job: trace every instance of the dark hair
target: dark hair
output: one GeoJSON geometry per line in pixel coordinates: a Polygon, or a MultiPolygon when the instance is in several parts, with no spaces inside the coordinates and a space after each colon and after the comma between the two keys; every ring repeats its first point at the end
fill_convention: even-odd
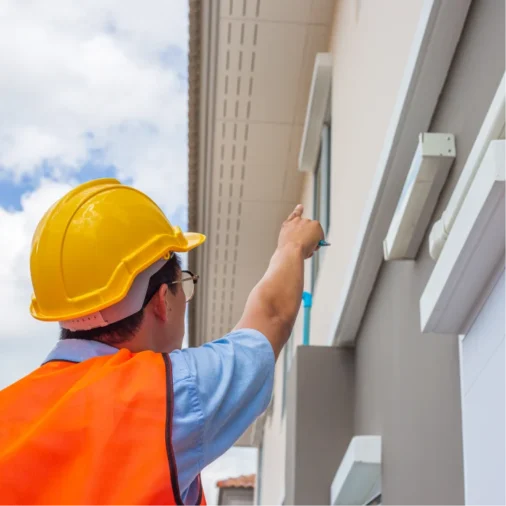
{"type": "Polygon", "coordinates": [[[170,284],[176,281],[181,270],[181,265],[179,257],[174,254],[170,260],[166,262],[162,268],[153,275],[150,279],[142,308],[138,312],[119,321],[104,327],[100,327],[89,330],[73,331],[61,328],[60,340],[71,339],[76,339],[93,340],[103,342],[107,344],[116,345],[131,339],[138,330],[143,321],[144,315],[144,309],[158,290],[162,284],[168,284],[168,288],[175,294],[178,289],[178,285],[170,284]]]}

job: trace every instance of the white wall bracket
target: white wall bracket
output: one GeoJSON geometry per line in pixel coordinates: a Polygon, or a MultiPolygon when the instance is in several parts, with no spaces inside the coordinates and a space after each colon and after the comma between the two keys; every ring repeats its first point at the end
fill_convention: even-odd
{"type": "Polygon", "coordinates": [[[386,237],[384,241],[384,260],[415,259],[438,199],[456,155],[454,134],[436,133],[421,133],[419,137],[418,145],[407,177],[386,237]]]}

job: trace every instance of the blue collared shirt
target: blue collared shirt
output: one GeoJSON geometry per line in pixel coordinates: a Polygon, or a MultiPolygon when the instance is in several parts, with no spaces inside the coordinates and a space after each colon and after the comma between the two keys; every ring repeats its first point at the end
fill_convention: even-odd
{"type": "MultiPolygon", "coordinates": [[[[208,465],[229,449],[251,424],[267,407],[272,394],[275,362],[272,347],[264,335],[253,329],[241,329],[215,341],[199,347],[173,351],[170,355],[173,373],[174,403],[173,428],[173,444],[182,499],[188,504],[194,504],[197,498],[198,490],[196,476],[208,465]]],[[[59,341],[46,360],[67,360],[80,362],[91,358],[116,353],[118,349],[99,342],[72,339],[59,341]]]]}

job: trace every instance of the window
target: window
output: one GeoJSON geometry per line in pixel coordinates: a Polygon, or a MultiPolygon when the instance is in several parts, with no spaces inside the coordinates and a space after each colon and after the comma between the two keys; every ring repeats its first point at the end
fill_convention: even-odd
{"type": "MultiPolygon", "coordinates": [[[[321,134],[321,140],[320,153],[314,175],[313,217],[313,218],[319,221],[322,225],[325,234],[328,234],[330,222],[330,191],[331,171],[330,160],[331,128],[329,124],[325,122],[321,134]]],[[[325,252],[323,249],[313,256],[312,263],[312,293],[314,289],[322,256],[325,252]]]]}

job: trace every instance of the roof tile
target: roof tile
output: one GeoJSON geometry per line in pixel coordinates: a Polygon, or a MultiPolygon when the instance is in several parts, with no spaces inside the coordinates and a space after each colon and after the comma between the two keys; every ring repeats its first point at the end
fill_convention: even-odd
{"type": "Polygon", "coordinates": [[[256,477],[255,473],[250,475],[246,475],[240,476],[236,478],[231,478],[224,480],[218,481],[216,485],[219,488],[254,488],[255,486],[256,477]]]}

